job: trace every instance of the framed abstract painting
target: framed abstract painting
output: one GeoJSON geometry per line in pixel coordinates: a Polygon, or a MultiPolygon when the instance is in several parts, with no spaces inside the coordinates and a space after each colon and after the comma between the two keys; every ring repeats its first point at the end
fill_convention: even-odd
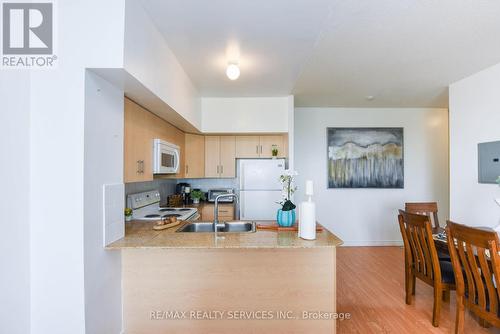
{"type": "Polygon", "coordinates": [[[327,128],[328,188],[404,188],[404,128],[327,128]]]}

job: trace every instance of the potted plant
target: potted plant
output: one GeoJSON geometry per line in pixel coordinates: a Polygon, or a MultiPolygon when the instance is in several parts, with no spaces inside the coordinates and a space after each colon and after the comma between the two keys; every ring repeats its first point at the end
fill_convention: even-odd
{"type": "Polygon", "coordinates": [[[133,212],[131,208],[126,208],[124,209],[125,221],[131,221],[132,219],[132,212],[133,212]]]}
{"type": "Polygon", "coordinates": [[[280,181],[282,184],[283,189],[282,192],[283,200],[279,203],[281,206],[277,213],[277,221],[279,226],[287,227],[292,226],[295,222],[295,216],[296,218],[295,210],[296,206],[291,200],[292,195],[297,189],[294,183],[294,176],[299,174],[295,171],[286,170],[284,174],[280,176],[280,181]]]}
{"type": "Polygon", "coordinates": [[[272,152],[272,157],[273,159],[277,158],[279,151],[278,153],[278,149],[277,145],[272,145],[271,154],[272,152]]]}
{"type": "Polygon", "coordinates": [[[190,197],[193,201],[194,204],[199,204],[200,200],[205,200],[205,193],[200,190],[196,189],[191,192],[190,197]]]}

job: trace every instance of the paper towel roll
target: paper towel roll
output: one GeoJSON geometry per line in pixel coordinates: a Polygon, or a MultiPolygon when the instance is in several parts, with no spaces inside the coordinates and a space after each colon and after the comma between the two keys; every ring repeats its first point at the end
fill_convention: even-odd
{"type": "Polygon", "coordinates": [[[312,240],[316,239],[316,227],[315,206],[315,202],[302,202],[300,206],[299,215],[299,237],[304,238],[302,239],[312,240]]]}

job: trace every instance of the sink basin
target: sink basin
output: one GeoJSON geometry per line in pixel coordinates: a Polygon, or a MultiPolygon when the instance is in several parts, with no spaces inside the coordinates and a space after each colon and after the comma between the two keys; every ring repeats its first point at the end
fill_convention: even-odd
{"type": "MultiPolygon", "coordinates": [[[[230,221],[226,222],[223,222],[218,228],[217,232],[224,233],[251,233],[256,231],[256,226],[255,222],[235,221],[230,221]]],[[[194,222],[183,226],[175,232],[186,232],[205,233],[214,232],[213,226],[213,222],[194,222]]]]}

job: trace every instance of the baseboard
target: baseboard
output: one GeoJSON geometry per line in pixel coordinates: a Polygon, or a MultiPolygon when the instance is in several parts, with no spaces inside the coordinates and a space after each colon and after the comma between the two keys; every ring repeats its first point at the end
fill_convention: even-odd
{"type": "Polygon", "coordinates": [[[400,240],[384,240],[380,241],[344,241],[342,247],[353,247],[372,246],[403,246],[403,242],[400,240]]]}

